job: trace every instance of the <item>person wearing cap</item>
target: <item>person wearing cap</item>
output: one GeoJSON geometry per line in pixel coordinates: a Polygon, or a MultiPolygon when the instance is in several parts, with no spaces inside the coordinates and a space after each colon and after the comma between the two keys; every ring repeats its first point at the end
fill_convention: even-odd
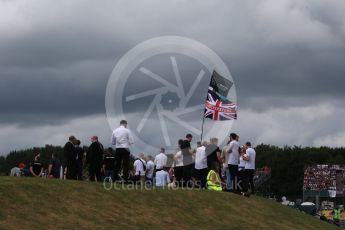
{"type": "Polygon", "coordinates": [[[92,142],[88,149],[86,157],[86,164],[89,164],[89,180],[91,181],[95,181],[95,178],[99,183],[101,180],[101,172],[103,160],[103,155],[104,149],[102,144],[98,141],[98,137],[97,136],[93,136],[92,138],[91,136],[91,142],[92,142]]]}
{"type": "Polygon", "coordinates": [[[111,141],[112,145],[114,145],[116,149],[115,152],[115,165],[114,178],[115,180],[119,179],[119,173],[122,166],[123,169],[123,178],[124,180],[128,180],[129,170],[129,160],[130,152],[129,147],[134,144],[133,136],[132,136],[131,132],[127,127],[128,124],[126,120],[122,120],[121,122],[120,120],[120,127],[116,128],[113,132],[111,137],[111,141]]]}
{"type": "Polygon", "coordinates": [[[77,139],[76,140],[75,136],[71,136],[70,135],[69,140],[65,145],[63,149],[64,156],[65,160],[64,164],[66,173],[66,179],[72,179],[76,180],[77,178],[77,167],[76,154],[77,154],[75,146],[77,139]]]}

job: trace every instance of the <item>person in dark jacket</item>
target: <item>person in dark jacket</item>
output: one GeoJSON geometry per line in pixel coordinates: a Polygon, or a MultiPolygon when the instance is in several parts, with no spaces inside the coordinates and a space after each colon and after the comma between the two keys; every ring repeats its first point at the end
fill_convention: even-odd
{"type": "Polygon", "coordinates": [[[92,144],[89,146],[86,157],[86,163],[89,164],[89,175],[90,181],[95,181],[95,178],[97,181],[101,181],[101,172],[103,160],[103,155],[104,149],[102,144],[98,141],[98,137],[94,135],[91,139],[92,144]]]}
{"type": "Polygon", "coordinates": [[[82,180],[83,168],[84,151],[85,150],[81,147],[80,146],[81,142],[82,141],[78,140],[77,139],[75,147],[76,149],[76,153],[77,169],[77,180],[82,180]]]}
{"type": "Polygon", "coordinates": [[[65,160],[64,166],[67,168],[66,179],[72,179],[76,180],[77,178],[77,171],[76,150],[75,145],[77,140],[74,136],[70,136],[69,139],[69,140],[65,145],[63,149],[64,156],[65,160]]]}
{"type": "Polygon", "coordinates": [[[111,179],[113,182],[114,178],[115,162],[115,157],[113,152],[114,152],[112,148],[108,148],[104,157],[103,164],[103,169],[106,181],[111,179]]]}
{"type": "MultiPolygon", "coordinates": [[[[207,165],[210,170],[211,166],[215,164],[215,163],[218,164],[218,165],[220,169],[221,163],[220,158],[221,152],[220,148],[218,146],[218,139],[214,137],[212,138],[210,138],[210,142],[209,143],[206,147],[205,152],[206,150],[207,160],[207,165]]],[[[219,172],[218,172],[216,173],[221,173],[219,172]]]]}

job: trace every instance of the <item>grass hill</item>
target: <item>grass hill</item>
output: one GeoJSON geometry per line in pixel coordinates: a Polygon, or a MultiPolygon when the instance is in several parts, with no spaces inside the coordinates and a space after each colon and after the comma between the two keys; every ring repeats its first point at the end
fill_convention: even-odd
{"type": "Polygon", "coordinates": [[[78,229],[151,229],[243,229],[247,230],[258,229],[289,229],[293,230],[300,229],[337,229],[337,227],[322,222],[312,217],[263,198],[253,196],[249,198],[238,196],[234,194],[208,191],[156,190],[151,191],[131,190],[133,191],[115,190],[106,191],[101,183],[66,181],[50,180],[31,178],[20,178],[0,177],[0,229],[78,229]]]}

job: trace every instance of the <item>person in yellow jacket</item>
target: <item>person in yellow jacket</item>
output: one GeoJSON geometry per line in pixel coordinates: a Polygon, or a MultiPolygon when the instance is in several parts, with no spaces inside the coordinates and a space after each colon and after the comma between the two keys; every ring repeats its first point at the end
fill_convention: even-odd
{"type": "Polygon", "coordinates": [[[338,221],[340,220],[341,212],[342,212],[340,208],[338,206],[338,208],[333,210],[333,220],[338,221]]]}
{"type": "Polygon", "coordinates": [[[218,191],[222,191],[222,182],[221,182],[219,174],[217,173],[219,170],[219,164],[218,166],[217,162],[214,162],[211,167],[209,172],[207,176],[207,189],[210,190],[218,191]]]}

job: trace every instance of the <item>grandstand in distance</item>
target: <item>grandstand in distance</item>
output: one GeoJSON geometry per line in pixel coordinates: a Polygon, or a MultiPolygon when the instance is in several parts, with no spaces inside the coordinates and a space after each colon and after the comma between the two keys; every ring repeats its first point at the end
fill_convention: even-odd
{"type": "Polygon", "coordinates": [[[320,165],[306,166],[304,172],[303,197],[304,200],[308,200],[317,198],[344,198],[345,169],[345,165],[325,164],[320,165]]]}

